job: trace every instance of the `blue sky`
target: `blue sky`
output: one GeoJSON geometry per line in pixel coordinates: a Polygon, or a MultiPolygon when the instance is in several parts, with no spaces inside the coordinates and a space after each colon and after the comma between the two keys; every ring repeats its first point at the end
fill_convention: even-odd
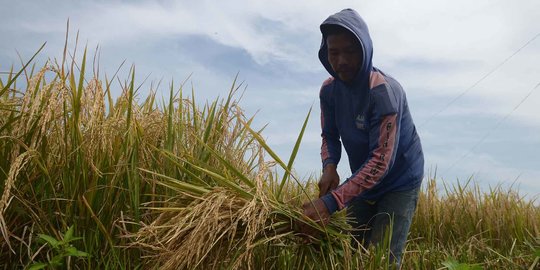
{"type": "MultiPolygon", "coordinates": [[[[149,74],[149,81],[163,80],[160,90],[166,95],[169,81],[181,82],[192,73],[189,84],[193,86],[199,101],[225,95],[237,73],[247,87],[241,103],[248,116],[257,113],[256,126],[268,125],[264,135],[281,156],[288,157],[306,114],[313,104],[313,111],[296,165],[297,174],[304,176],[320,171],[320,137],[318,95],[320,84],[329,76],[316,57],[320,41],[319,24],[329,15],[347,7],[355,8],[367,21],[374,44],[374,65],[398,79],[404,87],[422,140],[426,157],[426,171],[437,169],[437,176],[447,182],[464,181],[472,176],[485,187],[499,184],[519,186],[522,193],[532,197],[540,193],[540,88],[533,89],[540,81],[540,37],[535,39],[474,88],[470,87],[540,33],[540,1],[533,0],[509,1],[424,0],[378,1],[285,1],[54,1],[0,1],[4,15],[0,30],[0,71],[7,71],[11,65],[19,63],[17,52],[27,60],[45,40],[48,44],[38,60],[43,64],[47,58],[60,58],[65,37],[66,21],[70,18],[71,44],[78,29],[80,45],[87,44],[92,53],[99,43],[101,54],[100,72],[111,75],[125,59],[127,64],[121,74],[125,74],[134,63],[140,82],[149,74]],[[514,111],[515,106],[530,93],[527,99],[514,111]]],[[[339,168],[343,180],[351,174],[344,161],[339,168]]],[[[143,98],[150,86],[148,82],[140,94],[143,98]]]]}

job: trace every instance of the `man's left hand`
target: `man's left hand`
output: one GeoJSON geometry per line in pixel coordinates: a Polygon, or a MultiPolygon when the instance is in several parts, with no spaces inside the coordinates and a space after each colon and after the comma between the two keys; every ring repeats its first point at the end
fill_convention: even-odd
{"type": "MultiPolygon", "coordinates": [[[[304,212],[303,210],[304,215],[305,215],[316,222],[320,225],[324,227],[328,223],[330,219],[330,215],[326,206],[321,199],[317,199],[310,202],[305,203],[303,206],[304,212]]],[[[299,226],[300,232],[307,235],[316,236],[317,230],[311,226],[305,223],[300,223],[299,226]]]]}

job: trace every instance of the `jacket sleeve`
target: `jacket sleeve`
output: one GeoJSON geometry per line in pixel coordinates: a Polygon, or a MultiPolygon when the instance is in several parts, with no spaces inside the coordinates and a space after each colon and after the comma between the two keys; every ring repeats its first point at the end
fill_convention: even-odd
{"type": "Polygon", "coordinates": [[[329,164],[338,164],[341,157],[341,144],[340,137],[335,120],[335,111],[333,99],[330,92],[333,79],[332,77],[323,82],[320,92],[321,126],[322,131],[321,135],[322,139],[321,153],[321,157],[323,168],[329,164]]]}
{"type": "Polygon", "coordinates": [[[395,97],[389,90],[387,84],[383,84],[370,90],[371,106],[369,141],[369,154],[367,159],[357,171],[341,185],[330,193],[322,197],[330,213],[344,208],[351,200],[367,190],[371,189],[381,181],[392,167],[396,156],[397,148],[399,141],[399,122],[398,102],[395,97]]]}

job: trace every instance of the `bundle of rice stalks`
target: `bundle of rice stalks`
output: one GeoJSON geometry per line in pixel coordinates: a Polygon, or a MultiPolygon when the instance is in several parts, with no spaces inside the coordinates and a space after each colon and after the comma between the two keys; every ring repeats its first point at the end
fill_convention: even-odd
{"type": "MultiPolygon", "coordinates": [[[[162,206],[150,208],[158,215],[151,223],[142,225],[141,229],[134,235],[134,245],[143,248],[149,258],[149,266],[165,269],[306,269],[314,268],[349,269],[353,250],[347,231],[348,227],[344,215],[336,215],[328,225],[323,227],[302,215],[301,202],[311,198],[304,185],[292,177],[291,168],[308,120],[307,116],[290,159],[287,165],[276,155],[257,132],[237,113],[226,123],[235,123],[237,133],[224,131],[237,140],[246,140],[250,146],[255,146],[247,163],[244,156],[232,156],[227,154],[223,147],[213,146],[201,139],[195,138],[201,150],[207,154],[205,163],[200,161],[200,155],[176,155],[161,149],[161,156],[183,173],[185,179],[178,179],[144,169],[146,180],[166,187],[172,191],[171,196],[161,202],[162,206]],[[301,234],[295,230],[300,222],[308,223],[316,231],[315,236],[301,234]],[[285,172],[281,178],[276,172],[276,163],[285,172]],[[264,152],[273,157],[273,162],[264,161],[264,152]],[[284,187],[288,190],[296,190],[296,194],[288,193],[285,198],[284,187]]],[[[211,106],[211,115],[222,115],[215,112],[215,106],[211,106]]],[[[222,107],[218,112],[228,111],[222,107]]]]}

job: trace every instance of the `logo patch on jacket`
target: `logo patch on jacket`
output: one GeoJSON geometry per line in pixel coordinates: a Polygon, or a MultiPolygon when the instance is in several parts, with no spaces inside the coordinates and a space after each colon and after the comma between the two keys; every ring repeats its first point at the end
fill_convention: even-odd
{"type": "Polygon", "coordinates": [[[359,114],[356,118],[355,122],[358,129],[365,130],[366,128],[365,118],[363,114],[359,114]]]}

